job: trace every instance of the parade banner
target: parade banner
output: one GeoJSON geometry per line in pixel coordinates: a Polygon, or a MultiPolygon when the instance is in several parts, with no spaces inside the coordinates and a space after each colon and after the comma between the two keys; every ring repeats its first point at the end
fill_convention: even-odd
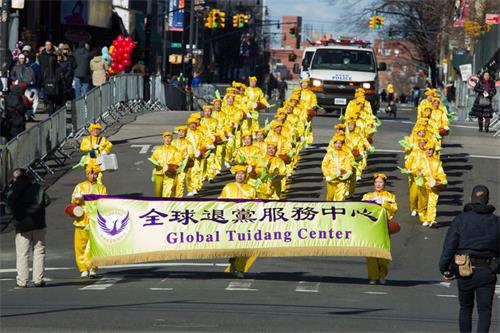
{"type": "Polygon", "coordinates": [[[224,258],[239,256],[285,257],[290,256],[366,256],[391,259],[389,234],[385,209],[375,203],[361,202],[321,202],[193,199],[133,198],[111,196],[85,195],[86,210],[89,215],[90,247],[93,264],[108,265],[166,260],[224,258]]]}

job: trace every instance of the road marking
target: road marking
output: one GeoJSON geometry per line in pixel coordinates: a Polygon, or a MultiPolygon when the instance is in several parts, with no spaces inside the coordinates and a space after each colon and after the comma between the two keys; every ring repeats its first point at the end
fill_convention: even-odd
{"type": "Polygon", "coordinates": [[[496,285],[495,288],[495,295],[497,295],[497,296],[500,300],[500,285],[496,285]]]}
{"type": "Polygon", "coordinates": [[[225,290],[234,291],[258,291],[258,289],[254,289],[250,288],[254,280],[252,278],[251,280],[233,281],[231,281],[227,287],[226,286],[225,290]]]}
{"type": "Polygon", "coordinates": [[[457,298],[458,297],[457,295],[443,294],[436,294],[437,297],[453,298],[457,298]]]}
{"type": "Polygon", "coordinates": [[[363,293],[368,294],[381,295],[385,295],[389,293],[385,292],[382,292],[370,291],[366,291],[368,292],[363,292],[363,293]]]}
{"type": "Polygon", "coordinates": [[[295,290],[297,292],[319,292],[319,287],[320,283],[318,282],[299,281],[299,282],[295,290]]]}
{"type": "Polygon", "coordinates": [[[174,289],[172,288],[165,288],[155,287],[151,287],[153,288],[149,288],[149,290],[156,291],[171,291],[174,289]]]}
{"type": "Polygon", "coordinates": [[[118,278],[102,278],[98,280],[94,283],[90,285],[80,288],[78,289],[81,290],[104,290],[109,288],[115,284],[119,281],[123,279],[123,278],[119,277],[121,278],[116,277],[118,278]]]}
{"type": "Polygon", "coordinates": [[[135,165],[139,165],[144,164],[144,161],[138,161],[133,164],[135,165]]]}
{"type": "Polygon", "coordinates": [[[140,147],[141,148],[139,152],[139,154],[144,154],[148,153],[149,149],[152,146],[148,144],[141,145],[137,145],[135,144],[130,146],[132,148],[140,147]]]}
{"type": "Polygon", "coordinates": [[[436,283],[433,283],[433,285],[440,286],[448,288],[450,288],[451,284],[451,282],[440,282],[436,283]]]}
{"type": "MultiPolygon", "coordinates": [[[[104,266],[100,266],[100,268],[112,269],[131,268],[140,268],[163,267],[180,267],[184,266],[215,267],[225,267],[228,265],[225,263],[155,263],[151,264],[128,264],[124,265],[104,266]]],[[[73,267],[48,267],[44,269],[47,271],[68,270],[72,270],[76,268],[73,267]]],[[[0,269],[0,273],[16,273],[17,271],[14,267],[9,269],[0,269]]]]}
{"type": "Polygon", "coordinates": [[[16,280],[14,278],[1,278],[0,281],[7,281],[16,280]]]}
{"type": "MultiPolygon", "coordinates": [[[[492,155],[494,156],[484,155],[466,154],[465,158],[466,157],[476,158],[493,159],[500,159],[500,156],[498,156],[492,155]]],[[[386,149],[376,149],[376,152],[384,152],[393,153],[404,154],[404,152],[400,150],[386,149]]]]}

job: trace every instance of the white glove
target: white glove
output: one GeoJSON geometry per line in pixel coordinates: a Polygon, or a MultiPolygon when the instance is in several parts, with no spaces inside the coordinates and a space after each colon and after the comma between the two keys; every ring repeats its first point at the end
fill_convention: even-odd
{"type": "Polygon", "coordinates": [[[329,182],[333,179],[329,176],[325,176],[327,177],[325,178],[327,182],[329,182]]]}
{"type": "Polygon", "coordinates": [[[434,187],[436,184],[436,180],[432,178],[428,180],[430,181],[428,182],[430,187],[434,187]]]}
{"type": "Polygon", "coordinates": [[[380,205],[382,205],[384,203],[384,199],[380,197],[376,197],[375,202],[380,205]]]}
{"type": "Polygon", "coordinates": [[[235,129],[237,129],[238,125],[236,124],[234,124],[233,127],[235,129]]]}
{"type": "Polygon", "coordinates": [[[99,150],[99,145],[98,144],[94,144],[93,149],[97,150],[98,148],[99,150]]]}
{"type": "Polygon", "coordinates": [[[101,152],[101,155],[105,155],[109,154],[105,151],[101,152]]]}
{"type": "Polygon", "coordinates": [[[163,171],[166,172],[168,169],[168,165],[166,165],[163,167],[163,171]]]}
{"type": "Polygon", "coordinates": [[[251,119],[252,119],[252,115],[249,113],[247,113],[246,116],[246,118],[251,119]]]}
{"type": "Polygon", "coordinates": [[[364,152],[360,152],[360,155],[363,159],[365,155],[364,156],[364,152]]]}
{"type": "Polygon", "coordinates": [[[257,108],[258,104],[259,103],[255,102],[254,101],[253,106],[254,109],[257,108]]]}
{"type": "Polygon", "coordinates": [[[247,169],[247,173],[251,173],[253,169],[253,167],[252,166],[248,166],[247,169]]]}
{"type": "Polygon", "coordinates": [[[83,195],[79,193],[75,193],[77,194],[73,194],[73,196],[75,199],[79,199],[83,198],[83,195]]]}
{"type": "Polygon", "coordinates": [[[489,95],[487,91],[484,91],[483,94],[484,97],[488,97],[489,95]]]}
{"type": "Polygon", "coordinates": [[[448,131],[450,129],[448,128],[450,127],[446,126],[443,128],[448,131]]]}
{"type": "Polygon", "coordinates": [[[234,136],[233,133],[228,133],[228,138],[230,138],[234,136]]]}
{"type": "Polygon", "coordinates": [[[210,148],[208,149],[215,149],[215,145],[211,144],[209,146],[210,148]]]}
{"type": "Polygon", "coordinates": [[[305,136],[301,136],[300,139],[301,142],[305,141],[305,136]]]}
{"type": "Polygon", "coordinates": [[[194,154],[197,159],[200,155],[200,151],[199,150],[195,150],[194,154]]]}

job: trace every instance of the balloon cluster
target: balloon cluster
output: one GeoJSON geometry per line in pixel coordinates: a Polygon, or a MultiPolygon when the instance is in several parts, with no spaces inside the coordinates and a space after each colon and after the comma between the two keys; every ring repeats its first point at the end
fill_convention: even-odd
{"type": "Polygon", "coordinates": [[[111,57],[111,64],[108,68],[108,73],[111,75],[115,75],[122,72],[131,65],[131,52],[135,47],[135,43],[131,37],[124,37],[123,35],[120,35],[112,42],[112,46],[108,49],[111,57]]]}

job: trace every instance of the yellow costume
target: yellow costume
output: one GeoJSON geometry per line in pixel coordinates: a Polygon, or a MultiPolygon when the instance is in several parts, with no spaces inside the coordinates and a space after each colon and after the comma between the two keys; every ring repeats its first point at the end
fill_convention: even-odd
{"type": "MultiPolygon", "coordinates": [[[[171,172],[166,172],[169,164],[178,166],[181,161],[181,157],[176,147],[171,144],[164,144],[164,145],[156,147],[149,159],[154,165],[153,175],[154,191],[155,196],[160,197],[176,197],[176,193],[175,182],[176,174],[171,172]]],[[[169,135],[172,136],[171,132],[165,132],[163,136],[169,135]]]]}
{"type": "MultiPolygon", "coordinates": [[[[187,166],[189,161],[194,162],[194,148],[191,142],[185,138],[178,137],[172,141],[172,146],[176,147],[178,151],[181,158],[186,165],[184,169],[177,173],[175,181],[175,187],[176,185],[175,193],[175,197],[179,198],[183,197],[185,184],[186,174],[187,170],[192,166],[187,166]]],[[[187,126],[179,126],[175,129],[179,132],[180,130],[187,131],[187,126]]]]}
{"type": "Polygon", "coordinates": [[[80,183],[74,189],[71,202],[82,206],[84,210],[84,215],[81,217],[74,220],[73,225],[75,226],[74,241],[75,261],[79,272],[82,272],[98,268],[91,264],[91,259],[90,250],[88,244],[89,236],[89,232],[86,228],[89,222],[89,218],[84,205],[83,195],[88,194],[106,195],[107,193],[106,187],[102,184],[98,183],[92,183],[87,180],[80,183]]]}
{"type": "MultiPolygon", "coordinates": [[[[80,147],[81,152],[85,154],[80,163],[84,164],[87,172],[91,169],[98,170],[98,182],[101,183],[102,181],[102,176],[97,159],[101,154],[107,154],[111,153],[112,148],[112,144],[106,137],[98,135],[99,136],[89,135],[84,137],[83,138],[80,147]]],[[[95,129],[100,130],[102,129],[101,125],[97,123],[91,123],[88,129],[91,133],[95,129]]]]}
{"type": "MultiPolygon", "coordinates": [[[[388,221],[392,220],[398,208],[395,195],[389,192],[384,190],[374,191],[363,195],[362,201],[374,201],[381,206],[386,209],[388,221]]],[[[368,278],[371,284],[372,283],[377,280],[379,280],[384,283],[385,278],[388,274],[388,270],[389,260],[380,258],[367,257],[366,263],[367,263],[368,278]]],[[[383,179],[385,184],[387,177],[383,174],[375,174],[374,177],[377,178],[379,177],[383,179]]]]}
{"type": "MultiPolygon", "coordinates": [[[[257,195],[254,187],[247,184],[235,182],[232,182],[225,185],[219,197],[221,199],[255,199],[257,195]]],[[[242,276],[242,274],[248,270],[255,260],[257,258],[254,256],[250,257],[234,257],[229,259],[230,265],[226,271],[227,272],[233,270],[242,276]]],[[[246,166],[234,166],[231,171],[235,173],[240,172],[246,172],[246,166]]]]}
{"type": "MultiPolygon", "coordinates": [[[[348,184],[349,178],[352,174],[352,164],[354,161],[352,155],[344,151],[342,147],[326,153],[321,164],[323,174],[327,182],[326,201],[344,201],[348,193],[348,184]]],[[[337,136],[333,141],[345,141],[345,137],[341,136],[337,136]]]]}

